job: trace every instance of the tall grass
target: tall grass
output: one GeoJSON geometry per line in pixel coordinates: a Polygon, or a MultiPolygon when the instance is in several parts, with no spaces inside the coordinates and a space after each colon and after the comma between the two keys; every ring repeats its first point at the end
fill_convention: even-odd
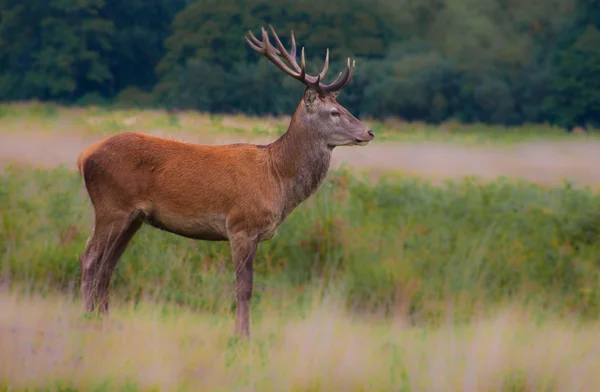
{"type": "Polygon", "coordinates": [[[449,322],[440,327],[409,328],[370,319],[359,320],[342,313],[334,300],[315,305],[300,321],[275,313],[254,324],[252,340],[247,343],[231,338],[231,320],[181,311],[169,312],[146,303],[136,309],[125,306],[115,307],[110,320],[84,319],[79,315],[79,308],[63,298],[50,297],[0,296],[0,390],[7,391],[215,391],[400,391],[429,392],[452,391],[476,392],[489,391],[507,392],[594,391],[600,387],[600,363],[597,359],[600,327],[597,322],[581,325],[572,321],[529,312],[523,307],[499,308],[493,317],[478,318],[468,325],[455,325],[449,322]]]}
{"type": "MultiPolygon", "coordinates": [[[[256,265],[256,290],[252,305],[260,316],[263,301],[269,299],[269,308],[289,309],[289,302],[277,302],[283,293],[294,292],[293,313],[309,308],[325,287],[333,287],[344,294],[346,308],[357,314],[376,314],[403,322],[434,324],[444,321],[449,308],[456,319],[468,319],[489,305],[517,301],[558,313],[595,317],[600,309],[599,271],[600,251],[600,195],[589,190],[569,187],[548,188],[521,182],[501,181],[485,184],[473,179],[451,182],[442,187],[396,175],[384,177],[374,185],[343,170],[333,172],[320,191],[291,215],[273,239],[260,245],[256,265]]],[[[47,171],[9,167],[0,179],[0,269],[7,281],[20,283],[20,288],[29,292],[78,291],[79,267],[78,258],[91,231],[92,210],[78,175],[63,168],[47,171]]],[[[234,305],[232,268],[228,244],[192,241],[145,226],[136,236],[118,265],[113,279],[112,299],[122,301],[157,300],[215,314],[228,314],[234,305]]]]}
{"type": "Polygon", "coordinates": [[[92,209],[78,174],[63,167],[48,171],[9,167],[0,175],[0,391],[266,391],[495,391],[510,392],[599,390],[600,386],[600,326],[597,320],[600,308],[600,193],[567,185],[551,188],[507,180],[483,183],[472,177],[438,186],[392,173],[373,183],[348,170],[334,170],[318,193],[293,212],[273,239],[260,245],[256,266],[256,289],[252,304],[252,340],[243,343],[233,336],[234,300],[233,272],[228,244],[192,241],[145,226],[136,236],[117,267],[112,286],[112,318],[83,317],[79,301],[79,257],[92,226],[92,209]]]}

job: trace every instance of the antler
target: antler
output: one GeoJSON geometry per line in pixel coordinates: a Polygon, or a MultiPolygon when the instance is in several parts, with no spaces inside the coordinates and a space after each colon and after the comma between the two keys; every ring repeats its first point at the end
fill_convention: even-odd
{"type": "Polygon", "coordinates": [[[298,65],[296,58],[296,45],[293,30],[291,32],[291,37],[292,47],[289,53],[285,49],[275,31],[273,27],[269,24],[269,28],[275,39],[277,49],[270,43],[267,31],[261,26],[262,41],[258,40],[250,30],[244,38],[254,50],[264,55],[283,71],[308,86],[314,88],[321,93],[325,94],[340,90],[346,86],[350,81],[355,67],[355,62],[350,63],[350,57],[347,61],[347,66],[344,71],[339,73],[335,80],[329,84],[324,84],[321,81],[328,71],[329,61],[329,49],[327,49],[324,66],[322,70],[316,77],[306,74],[306,67],[304,51],[304,47],[302,47],[301,54],[301,65],[298,65]],[[289,66],[284,63],[280,56],[281,56],[288,62],[289,66]]]}

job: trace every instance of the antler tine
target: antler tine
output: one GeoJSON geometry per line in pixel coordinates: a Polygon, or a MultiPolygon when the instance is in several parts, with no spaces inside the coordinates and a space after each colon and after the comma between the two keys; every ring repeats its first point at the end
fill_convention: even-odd
{"type": "Polygon", "coordinates": [[[305,79],[306,75],[306,64],[305,60],[304,47],[302,47],[301,52],[301,64],[300,68],[301,68],[300,74],[302,79],[305,79]]]}
{"type": "MultiPolygon", "coordinates": [[[[293,42],[292,49],[293,53],[291,54],[287,52],[287,51],[281,42],[273,27],[269,23],[269,27],[275,39],[277,47],[281,55],[283,55],[285,59],[289,64],[296,72],[300,72],[300,68],[297,63],[295,55],[295,42],[293,42]]],[[[293,37],[293,32],[292,35],[293,37]]]]}
{"type": "MultiPolygon", "coordinates": [[[[340,88],[341,89],[346,87],[350,82],[352,80],[353,74],[355,67],[355,60],[352,60],[352,66],[350,70],[349,74],[345,82],[340,88]]],[[[348,58],[348,62],[349,64],[349,60],[348,58]]]]}
{"type": "Polygon", "coordinates": [[[296,44],[293,30],[291,30],[290,36],[291,34],[291,39],[292,47],[290,51],[290,55],[294,60],[295,62],[296,58],[296,44]]]}
{"type": "Polygon", "coordinates": [[[248,35],[244,36],[245,39],[251,48],[257,51],[262,53],[263,49],[261,44],[259,40],[255,37],[251,31],[248,31],[248,35]]]}
{"type": "Polygon", "coordinates": [[[287,74],[297,79],[299,76],[294,70],[290,69],[287,65],[283,63],[279,57],[280,51],[274,47],[270,44],[266,30],[262,26],[261,30],[263,41],[260,41],[249,31],[250,40],[247,36],[246,40],[253,49],[262,54],[270,60],[279,68],[287,74]],[[257,42],[252,43],[251,39],[257,42]]]}
{"type": "MultiPolygon", "coordinates": [[[[267,49],[266,44],[265,42],[261,41],[249,30],[247,35],[244,37],[246,41],[254,50],[260,53],[265,54],[267,49]]],[[[276,54],[280,54],[278,50],[272,47],[272,44],[269,49],[269,52],[272,48],[274,50],[276,54]]],[[[266,42],[268,43],[268,39],[266,42]]]]}
{"type": "Polygon", "coordinates": [[[327,47],[325,61],[324,66],[320,74],[319,75],[319,80],[323,79],[326,74],[328,70],[329,62],[329,50],[327,47]]]}
{"type": "Polygon", "coordinates": [[[271,46],[268,37],[268,35],[264,27],[261,27],[261,31],[263,42],[265,53],[266,57],[271,58],[270,47],[271,46]]]}
{"type": "Polygon", "coordinates": [[[334,81],[328,84],[323,84],[321,87],[328,90],[333,86],[335,86],[342,83],[341,82],[344,78],[345,80],[345,72],[347,71],[342,71],[341,73],[340,71],[334,80],[334,81]]]}
{"type": "Polygon", "coordinates": [[[339,88],[340,89],[344,88],[351,80],[353,75],[353,71],[355,66],[355,60],[353,60],[352,65],[351,67],[350,62],[350,58],[348,58],[347,62],[347,66],[348,74],[339,88]]]}
{"type": "Polygon", "coordinates": [[[251,30],[248,30],[248,35],[256,45],[261,45],[261,41],[259,40],[254,35],[251,30]]]}
{"type": "Polygon", "coordinates": [[[328,92],[338,91],[347,85],[350,81],[352,77],[353,71],[355,65],[355,61],[351,68],[350,59],[349,57],[347,60],[347,66],[345,70],[339,74],[333,82],[327,85],[320,84],[320,88],[328,92]]]}

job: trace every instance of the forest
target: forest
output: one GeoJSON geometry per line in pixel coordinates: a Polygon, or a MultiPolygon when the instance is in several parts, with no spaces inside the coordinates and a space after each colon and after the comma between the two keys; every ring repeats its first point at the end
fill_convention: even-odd
{"type": "Polygon", "coordinates": [[[372,118],[396,117],[407,121],[483,123],[509,125],[546,122],[564,127],[600,127],[600,0],[551,0],[528,2],[509,0],[339,0],[330,3],[314,0],[127,0],[0,0],[0,101],[40,100],[69,105],[98,104],[197,110],[214,113],[244,113],[252,115],[292,114],[304,87],[248,47],[243,38],[249,29],[258,35],[261,26],[273,25],[285,45],[289,45],[289,31],[293,28],[298,45],[305,47],[309,73],[321,68],[328,47],[331,58],[329,79],[342,69],[348,56],[357,61],[354,79],[338,99],[357,116],[372,118]]]}

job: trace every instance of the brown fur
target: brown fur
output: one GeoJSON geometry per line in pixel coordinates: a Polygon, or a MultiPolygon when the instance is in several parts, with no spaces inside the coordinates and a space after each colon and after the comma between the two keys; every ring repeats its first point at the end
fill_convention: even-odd
{"type": "Polygon", "coordinates": [[[100,313],[108,313],[109,284],[113,269],[131,239],[143,223],[186,237],[201,240],[230,242],[235,267],[237,304],[236,329],[241,336],[249,336],[249,301],[252,294],[254,257],[258,244],[273,237],[281,224],[295,207],[315,192],[324,180],[330,165],[331,153],[335,146],[365,144],[372,140],[374,134],[335,101],[336,94],[324,94],[309,86],[292,119],[286,134],[269,145],[238,144],[214,146],[191,144],[141,133],[127,132],[112,136],[90,146],[79,154],[77,163],[95,212],[94,231],[80,258],[82,273],[81,289],[85,310],[92,312],[96,298],[100,313]]]}

